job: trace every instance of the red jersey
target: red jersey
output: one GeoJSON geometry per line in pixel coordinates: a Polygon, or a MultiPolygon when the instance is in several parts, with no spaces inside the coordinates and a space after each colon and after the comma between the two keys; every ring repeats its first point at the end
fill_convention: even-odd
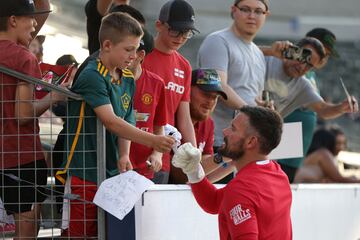
{"type": "MultiPolygon", "coordinates": [[[[136,82],[136,89],[134,97],[134,109],[136,113],[136,127],[147,132],[153,133],[154,126],[163,126],[167,124],[166,111],[167,111],[165,97],[165,88],[163,80],[157,75],[147,70],[144,69],[140,77],[136,82]]],[[[146,164],[146,161],[153,150],[143,145],[132,142],[130,152],[130,159],[135,170],[146,177],[152,179],[154,174],[153,170],[149,169],[146,164]]]]}
{"type": "MultiPolygon", "coordinates": [[[[155,48],[152,52],[145,56],[145,59],[142,67],[158,75],[164,80],[165,86],[165,95],[167,103],[167,111],[166,109],[167,120],[169,124],[175,126],[175,115],[179,105],[182,101],[186,102],[190,102],[191,76],[191,71],[192,71],[190,63],[179,53],[176,51],[170,54],[163,53],[156,49],[155,48]]],[[[163,156],[163,165],[162,170],[168,172],[170,171],[170,154],[166,153],[163,156]]]]}
{"type": "Polygon", "coordinates": [[[167,106],[167,115],[168,123],[175,126],[175,114],[179,105],[181,101],[189,102],[190,100],[191,77],[191,73],[192,69],[189,63],[182,55],[175,51],[171,54],[166,54],[155,49],[146,56],[143,65],[144,68],[158,75],[163,79],[165,83],[167,106]]]}
{"type": "Polygon", "coordinates": [[[210,117],[206,119],[206,120],[198,122],[194,125],[195,134],[198,147],[202,152],[202,154],[207,155],[212,155],[213,153],[214,133],[214,123],[211,117],[210,117]]]}
{"type": "MultiPolygon", "coordinates": [[[[15,105],[17,84],[22,81],[22,80],[0,73],[0,146],[1,150],[0,159],[1,169],[14,167],[32,162],[40,159],[44,159],[39,134],[39,127],[37,117],[20,126],[18,122],[15,118],[15,105]]],[[[0,40],[0,64],[10,69],[41,79],[41,72],[36,57],[26,48],[8,40],[0,40]]]]}
{"type": "Polygon", "coordinates": [[[198,203],[206,212],[214,214],[219,214],[218,218],[219,224],[220,240],[236,240],[240,239],[255,240],[260,240],[264,239],[271,240],[288,240],[292,239],[292,229],[290,215],[292,196],[288,179],[277,163],[273,161],[251,162],[241,169],[233,180],[228,183],[223,189],[216,189],[206,178],[200,182],[191,185],[193,193],[198,203]]]}

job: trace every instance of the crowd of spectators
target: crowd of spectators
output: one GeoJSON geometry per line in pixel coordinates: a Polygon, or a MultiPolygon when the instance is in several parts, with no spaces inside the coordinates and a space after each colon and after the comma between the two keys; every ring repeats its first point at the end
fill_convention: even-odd
{"type": "MultiPolygon", "coordinates": [[[[61,232],[64,237],[97,237],[97,207],[91,203],[85,208],[79,203],[93,200],[97,189],[97,149],[96,120],[100,120],[106,129],[106,178],[134,169],[157,184],[190,184],[198,202],[207,212],[219,214],[220,239],[232,239],[243,237],[261,239],[292,239],[290,214],[291,194],[289,183],[316,182],[359,182],[357,178],[340,176],[333,159],[342,148],[335,144],[342,132],[319,128],[312,139],[317,116],[323,119],[335,118],[347,113],[358,113],[357,99],[350,95],[340,103],[325,103],[317,88],[315,71],[323,67],[330,57],[340,57],[335,48],[336,36],[328,29],[314,28],[295,44],[288,41],[276,41],[270,46],[257,46],[253,41],[270,14],[268,0],[235,0],[230,7],[231,25],[208,35],[198,50],[198,65],[193,71],[189,61],[178,52],[199,31],[193,6],[185,0],[169,0],[161,7],[156,21],[154,37],[146,29],[148,24],[141,12],[130,6],[130,0],[88,0],[86,7],[89,57],[80,65],[70,53],[65,53],[54,64],[64,67],[67,81],[59,82],[61,87],[80,95],[83,100],[69,100],[56,90],[37,100],[34,84],[12,75],[0,73],[1,95],[0,103],[1,115],[0,134],[1,158],[0,195],[7,213],[15,217],[15,234],[17,238],[34,238],[38,235],[41,204],[46,198],[42,192],[48,175],[56,175],[57,184],[67,186],[57,192],[73,193],[79,197],[70,201],[68,227],[61,232]],[[283,159],[278,162],[267,159],[267,155],[280,143],[283,118],[285,122],[302,121],[305,157],[297,159],[283,159]],[[46,118],[54,121],[56,114],[63,126],[54,148],[42,148],[39,130],[39,119],[46,118]],[[166,124],[171,124],[182,137],[179,151],[174,147],[176,140],[172,134],[165,134],[166,124]],[[257,207],[258,194],[267,196],[267,205],[257,207]],[[229,183],[224,190],[215,190],[211,182],[229,183]],[[264,177],[276,187],[269,190],[260,181],[264,177]],[[270,225],[263,220],[270,215],[275,219],[270,225]],[[301,50],[293,55],[284,54],[294,48],[301,50]],[[282,203],[281,207],[273,208],[275,202],[282,203]],[[53,154],[44,154],[45,149],[53,154]]],[[[50,12],[49,0],[12,0],[0,2],[0,65],[38,79],[49,77],[40,71],[44,53],[42,45],[47,38],[37,34],[50,12]]]]}

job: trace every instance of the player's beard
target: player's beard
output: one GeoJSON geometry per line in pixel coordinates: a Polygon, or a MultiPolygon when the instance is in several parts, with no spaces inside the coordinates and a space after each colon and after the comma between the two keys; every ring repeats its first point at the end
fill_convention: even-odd
{"type": "Polygon", "coordinates": [[[224,140],[225,144],[217,151],[223,156],[228,157],[236,161],[240,159],[244,154],[244,142],[245,142],[244,138],[242,138],[237,142],[235,147],[231,150],[228,144],[228,140],[225,136],[224,140]]]}

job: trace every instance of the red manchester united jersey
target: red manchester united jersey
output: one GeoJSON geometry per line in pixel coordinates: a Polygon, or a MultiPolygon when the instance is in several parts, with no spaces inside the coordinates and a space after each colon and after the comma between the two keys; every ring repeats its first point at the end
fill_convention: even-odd
{"type": "MultiPolygon", "coordinates": [[[[165,93],[164,82],[159,76],[147,70],[143,69],[142,75],[140,77],[136,82],[136,90],[134,98],[134,109],[136,113],[136,127],[144,131],[152,133],[155,126],[162,126],[167,123],[165,93]]],[[[130,152],[130,158],[135,170],[146,177],[151,178],[153,177],[153,171],[146,166],[146,161],[153,150],[143,145],[132,142],[130,152]]]]}

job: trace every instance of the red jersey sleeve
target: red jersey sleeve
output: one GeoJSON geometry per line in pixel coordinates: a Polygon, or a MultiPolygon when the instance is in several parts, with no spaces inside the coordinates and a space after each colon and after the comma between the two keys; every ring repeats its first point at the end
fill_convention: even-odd
{"type": "Polygon", "coordinates": [[[226,220],[228,227],[227,227],[232,240],[238,240],[242,239],[253,240],[257,240],[259,232],[258,229],[258,223],[256,213],[256,197],[252,196],[251,191],[248,191],[244,188],[232,188],[231,191],[227,191],[224,195],[223,205],[223,209],[226,220]]]}
{"type": "Polygon", "coordinates": [[[219,208],[222,201],[224,189],[217,189],[214,185],[209,182],[207,178],[205,178],[200,182],[195,184],[191,184],[191,188],[194,196],[197,202],[204,211],[211,214],[218,214],[219,212],[219,208]]]}

